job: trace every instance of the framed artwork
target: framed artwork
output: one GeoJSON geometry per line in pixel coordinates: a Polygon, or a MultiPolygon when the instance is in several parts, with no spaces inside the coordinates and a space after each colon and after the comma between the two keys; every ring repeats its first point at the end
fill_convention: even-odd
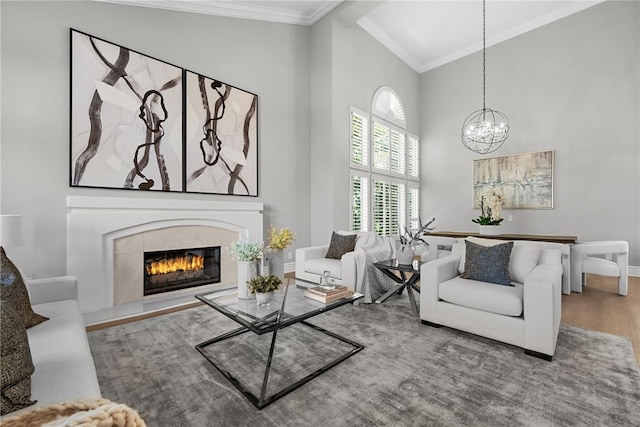
{"type": "Polygon", "coordinates": [[[258,196],[257,95],[245,91],[225,83],[187,70],[185,76],[185,128],[185,173],[186,191],[200,193],[254,196],[258,196]]]}
{"type": "Polygon", "coordinates": [[[554,151],[538,152],[475,160],[473,166],[473,209],[479,209],[480,198],[487,190],[496,189],[504,195],[503,209],[553,209],[553,187],[554,151]]]}
{"type": "Polygon", "coordinates": [[[183,191],[183,72],[181,68],[75,30],[71,28],[71,44],[70,185],[77,187],[95,187],[159,191],[183,191]]]}

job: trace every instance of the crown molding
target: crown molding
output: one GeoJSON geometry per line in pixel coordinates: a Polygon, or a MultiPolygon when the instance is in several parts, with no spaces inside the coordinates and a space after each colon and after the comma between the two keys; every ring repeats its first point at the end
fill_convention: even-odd
{"type": "Polygon", "coordinates": [[[206,14],[229,17],[308,26],[312,25],[344,1],[338,0],[322,2],[319,6],[307,12],[290,9],[267,6],[268,2],[264,4],[218,1],[207,1],[155,0],[94,0],[102,2],[134,6],[146,7],[193,13],[206,14]]]}

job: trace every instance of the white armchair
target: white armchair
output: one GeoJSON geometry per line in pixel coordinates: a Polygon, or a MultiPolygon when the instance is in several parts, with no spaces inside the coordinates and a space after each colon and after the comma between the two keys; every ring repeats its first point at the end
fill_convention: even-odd
{"type": "Polygon", "coordinates": [[[548,360],[554,355],[561,317],[561,304],[563,268],[560,249],[551,249],[548,243],[541,245],[537,242],[515,241],[509,263],[509,269],[512,286],[503,286],[476,280],[462,278],[461,274],[464,269],[465,247],[464,238],[452,245],[452,255],[421,264],[420,316],[422,323],[435,327],[446,326],[514,345],[525,349],[525,353],[548,360]]]}
{"type": "Polygon", "coordinates": [[[336,259],[324,258],[330,245],[323,245],[314,247],[300,248],[296,249],[295,256],[295,278],[301,280],[317,284],[325,271],[329,271],[329,277],[337,284],[343,285],[355,290],[356,278],[356,262],[354,252],[349,252],[343,255],[340,260],[336,259]]]}
{"type": "Polygon", "coordinates": [[[626,296],[628,292],[628,258],[629,246],[627,241],[595,241],[577,243],[571,247],[571,276],[572,290],[581,292],[583,287],[586,283],[586,274],[592,274],[618,278],[618,294],[622,296],[626,296]],[[609,256],[611,260],[607,259],[609,256]]]}

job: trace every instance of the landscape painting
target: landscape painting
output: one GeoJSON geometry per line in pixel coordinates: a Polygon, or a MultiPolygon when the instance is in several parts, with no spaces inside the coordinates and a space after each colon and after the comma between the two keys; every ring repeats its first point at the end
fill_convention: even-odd
{"type": "Polygon", "coordinates": [[[495,189],[503,193],[504,198],[503,209],[553,209],[553,187],[554,151],[538,152],[474,160],[473,171],[473,209],[479,209],[480,196],[490,189],[495,189]]]}
{"type": "Polygon", "coordinates": [[[186,144],[185,148],[186,192],[233,195],[258,196],[257,97],[258,96],[217,80],[188,71],[186,71],[186,144]]]}
{"type": "Polygon", "coordinates": [[[167,191],[183,191],[183,133],[182,68],[164,62],[72,29],[71,34],[71,79],[70,186],[167,191]]]}

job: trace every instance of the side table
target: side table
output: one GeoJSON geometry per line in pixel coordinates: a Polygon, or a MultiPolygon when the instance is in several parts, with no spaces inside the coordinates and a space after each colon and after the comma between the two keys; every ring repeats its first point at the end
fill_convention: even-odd
{"type": "Polygon", "coordinates": [[[395,281],[399,286],[389,291],[377,299],[374,303],[382,303],[392,295],[396,294],[400,295],[406,287],[410,301],[415,313],[419,314],[417,305],[413,291],[420,293],[420,289],[416,284],[420,278],[420,261],[414,260],[412,264],[399,264],[396,259],[392,259],[374,263],[374,266],[384,273],[388,277],[395,281]]]}

